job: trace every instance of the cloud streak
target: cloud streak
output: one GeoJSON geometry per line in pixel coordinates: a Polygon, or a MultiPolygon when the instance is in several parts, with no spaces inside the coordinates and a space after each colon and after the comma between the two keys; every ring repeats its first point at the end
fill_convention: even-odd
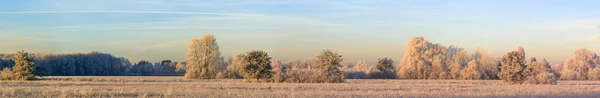
{"type": "Polygon", "coordinates": [[[104,13],[123,14],[172,14],[191,15],[248,15],[246,14],[237,14],[225,13],[221,13],[201,12],[186,12],[166,11],[104,11],[101,10],[97,11],[26,11],[6,12],[0,12],[0,14],[77,14],[96,13],[104,13]]]}
{"type": "Polygon", "coordinates": [[[142,52],[154,49],[160,49],[167,48],[178,45],[183,45],[187,44],[187,41],[191,40],[189,39],[184,39],[180,40],[177,40],[165,42],[156,44],[146,47],[143,48],[139,51],[142,52]]]}

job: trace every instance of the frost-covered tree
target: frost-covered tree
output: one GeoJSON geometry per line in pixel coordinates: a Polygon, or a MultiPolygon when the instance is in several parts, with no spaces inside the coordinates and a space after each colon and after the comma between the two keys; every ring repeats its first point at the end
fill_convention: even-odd
{"type": "Polygon", "coordinates": [[[273,66],[272,72],[274,72],[273,78],[274,82],[283,82],[285,79],[286,73],[285,75],[286,70],[285,72],[285,67],[279,60],[275,59],[276,60],[272,60],[271,62],[272,68],[273,66]]]}
{"type": "Polygon", "coordinates": [[[519,48],[517,51],[513,51],[508,53],[504,55],[500,62],[501,62],[501,70],[499,74],[498,75],[500,79],[512,84],[520,84],[524,82],[526,77],[524,70],[527,67],[526,64],[524,52],[520,51],[523,48],[519,48]]]}
{"type": "Polygon", "coordinates": [[[557,82],[558,77],[555,73],[551,68],[548,62],[544,58],[542,61],[538,61],[536,58],[532,58],[530,61],[530,62],[525,70],[525,74],[527,75],[527,80],[523,83],[528,84],[556,84],[557,82]]]}
{"type": "Polygon", "coordinates": [[[187,67],[186,66],[186,62],[179,62],[176,64],[176,68],[175,72],[180,73],[185,73],[187,67]]]}
{"type": "Polygon", "coordinates": [[[129,70],[131,73],[135,73],[141,75],[148,75],[152,73],[154,73],[154,71],[153,64],[147,61],[143,60],[141,61],[140,61],[132,66],[129,70]]]}
{"type": "Polygon", "coordinates": [[[31,57],[29,57],[28,53],[23,51],[18,51],[16,55],[14,56],[12,60],[15,62],[15,66],[11,69],[5,69],[1,72],[0,73],[0,79],[3,80],[31,80],[35,78],[35,77],[34,73],[35,69],[34,63],[31,57]]]}
{"type": "Polygon", "coordinates": [[[271,79],[273,75],[271,63],[271,57],[269,57],[267,53],[263,51],[258,51],[254,50],[256,51],[251,51],[246,53],[245,57],[242,58],[242,64],[240,72],[243,77],[248,80],[257,80],[253,82],[261,82],[258,80],[263,80],[263,82],[268,82],[267,79],[271,79]]]}
{"type": "Polygon", "coordinates": [[[482,72],[483,70],[482,77],[484,79],[498,79],[497,75],[499,72],[499,67],[496,63],[487,53],[484,49],[480,48],[478,48],[474,54],[473,52],[473,57],[471,57],[475,60],[477,60],[481,67],[482,72]]]}
{"type": "Polygon", "coordinates": [[[400,64],[399,63],[398,77],[404,79],[495,79],[497,73],[498,67],[488,54],[482,49],[477,49],[477,53],[469,54],[465,49],[454,46],[445,47],[440,44],[435,44],[428,41],[419,36],[420,37],[412,37],[407,45],[407,49],[403,58],[400,64]],[[467,69],[469,64],[472,60],[474,65],[470,68],[477,68],[475,69],[467,69]],[[465,74],[466,70],[469,72],[476,72],[478,73],[465,74]],[[473,75],[477,75],[476,77],[473,75]],[[469,76],[462,76],[467,75],[469,76]]]}
{"type": "Polygon", "coordinates": [[[448,79],[449,75],[449,70],[448,66],[451,62],[448,60],[449,58],[443,55],[437,55],[432,58],[432,72],[429,76],[429,79],[448,79]]]}
{"type": "Polygon", "coordinates": [[[465,50],[461,48],[459,48],[457,52],[453,55],[452,60],[452,62],[450,66],[450,77],[448,78],[457,79],[463,79],[461,78],[462,73],[461,72],[468,64],[470,60],[470,58],[469,53],[465,50]]]}
{"type": "Polygon", "coordinates": [[[370,67],[368,72],[366,73],[368,74],[374,79],[393,79],[397,77],[395,73],[395,70],[393,65],[394,61],[391,59],[386,57],[384,58],[378,58],[377,61],[377,65],[375,66],[370,67]]]}
{"type": "Polygon", "coordinates": [[[483,72],[481,70],[479,62],[477,60],[473,60],[469,62],[467,67],[461,72],[462,74],[462,76],[461,77],[466,80],[477,80],[482,78],[483,72]]]}
{"type": "Polygon", "coordinates": [[[369,74],[368,73],[370,69],[369,65],[364,61],[360,60],[358,60],[356,64],[352,64],[349,62],[346,64],[342,64],[342,67],[340,67],[340,70],[343,71],[343,72],[345,76],[344,78],[349,79],[367,79],[371,78],[369,74]]]}
{"type": "Polygon", "coordinates": [[[599,65],[600,65],[600,58],[597,54],[590,51],[584,48],[580,49],[575,50],[575,55],[567,60],[564,65],[564,66],[561,71],[561,75],[560,79],[565,80],[584,80],[588,79],[588,71],[591,70],[599,65]]]}
{"type": "Polygon", "coordinates": [[[215,70],[223,66],[223,59],[220,54],[218,45],[217,44],[216,40],[213,35],[206,34],[202,38],[198,39],[193,39],[189,45],[188,44],[189,51],[187,55],[187,61],[186,59],[188,69],[187,69],[184,77],[188,79],[212,79],[216,77],[216,74],[221,70],[215,70]]]}
{"type": "Polygon", "coordinates": [[[416,37],[412,37],[411,39],[408,43],[407,49],[403,58],[400,64],[400,68],[398,72],[398,76],[401,78],[406,79],[428,79],[431,74],[433,70],[432,69],[432,61],[435,56],[442,55],[447,55],[446,53],[446,49],[440,44],[433,44],[423,38],[423,37],[420,36],[416,37]]]}
{"type": "Polygon", "coordinates": [[[354,70],[365,71],[368,69],[368,64],[364,61],[361,60],[357,61],[357,62],[353,67],[354,70]]]}
{"type": "Polygon", "coordinates": [[[341,63],[343,60],[342,55],[338,55],[337,52],[336,52],[329,50],[325,50],[321,52],[321,54],[316,57],[316,67],[322,72],[320,72],[322,75],[321,79],[316,79],[319,80],[321,81],[319,82],[330,83],[340,83],[344,81],[344,77],[343,73],[342,73],[339,68],[341,67],[340,61],[341,63]]]}
{"type": "Polygon", "coordinates": [[[242,60],[245,56],[245,54],[238,54],[230,57],[227,62],[227,66],[225,70],[219,76],[218,74],[218,78],[231,79],[241,79],[244,77],[239,73],[241,69],[244,62],[242,62],[242,60]]]}
{"type": "Polygon", "coordinates": [[[600,80],[600,67],[596,67],[591,69],[588,71],[588,80],[600,80]]]}

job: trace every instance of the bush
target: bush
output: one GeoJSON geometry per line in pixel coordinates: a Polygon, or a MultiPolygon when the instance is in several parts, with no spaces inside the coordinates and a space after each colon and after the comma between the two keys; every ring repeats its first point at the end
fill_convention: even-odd
{"type": "Polygon", "coordinates": [[[0,80],[11,80],[13,76],[13,73],[11,69],[9,68],[3,68],[2,72],[1,70],[0,73],[0,80]]]}
{"type": "Polygon", "coordinates": [[[344,82],[345,77],[343,72],[340,70],[341,64],[339,63],[343,60],[341,55],[338,55],[337,53],[330,50],[323,50],[321,54],[317,56],[315,60],[294,61],[284,64],[282,69],[284,69],[284,76],[285,76],[283,81],[289,83],[339,83],[344,82]]]}
{"type": "Polygon", "coordinates": [[[320,73],[321,72],[317,70],[303,69],[291,69],[287,71],[285,80],[284,81],[284,82],[289,83],[323,83],[327,82],[323,78],[325,77],[318,73],[320,73]]]}

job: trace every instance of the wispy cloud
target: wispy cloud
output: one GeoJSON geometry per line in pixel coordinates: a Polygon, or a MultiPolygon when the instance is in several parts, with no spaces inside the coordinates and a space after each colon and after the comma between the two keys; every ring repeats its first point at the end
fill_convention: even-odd
{"type": "Polygon", "coordinates": [[[160,49],[169,48],[175,46],[179,46],[177,45],[181,46],[186,44],[190,39],[184,39],[180,40],[177,40],[165,42],[160,43],[156,44],[146,47],[143,48],[139,51],[142,52],[154,49],[160,49]]]}
{"type": "Polygon", "coordinates": [[[547,30],[588,30],[599,29],[598,26],[600,22],[600,19],[579,19],[575,20],[563,20],[555,21],[551,23],[546,24],[539,27],[535,27],[538,29],[547,30]]]}
{"type": "Polygon", "coordinates": [[[100,10],[88,10],[86,11],[26,11],[4,12],[0,12],[0,14],[90,14],[94,13],[109,14],[168,14],[183,15],[176,18],[170,18],[158,19],[155,21],[150,21],[135,23],[121,23],[116,25],[112,24],[78,24],[54,27],[54,29],[59,30],[77,31],[78,30],[152,30],[175,29],[269,29],[291,27],[295,28],[299,27],[316,26],[322,27],[325,26],[338,26],[341,24],[336,24],[312,18],[296,16],[273,15],[267,14],[257,14],[235,13],[224,13],[202,12],[188,12],[166,11],[122,11],[100,10]],[[254,25],[247,25],[252,24],[254,25]]]}
{"type": "Polygon", "coordinates": [[[571,42],[584,43],[595,42],[600,41],[600,35],[588,35],[590,36],[585,36],[577,38],[573,38],[569,41],[571,42]]]}
{"type": "Polygon", "coordinates": [[[88,13],[105,13],[124,14],[179,14],[198,15],[245,15],[243,14],[237,14],[223,13],[219,13],[201,12],[184,12],[166,11],[105,11],[100,10],[96,11],[24,11],[6,12],[0,12],[0,14],[62,14],[81,13],[83,14],[88,13]]]}

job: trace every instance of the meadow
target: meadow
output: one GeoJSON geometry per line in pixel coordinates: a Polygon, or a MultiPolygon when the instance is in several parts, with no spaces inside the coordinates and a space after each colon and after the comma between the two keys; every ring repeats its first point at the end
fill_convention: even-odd
{"type": "Polygon", "coordinates": [[[595,97],[600,95],[600,81],[559,81],[557,85],[511,85],[499,80],[388,80],[366,79],[348,79],[343,83],[250,83],[246,82],[242,79],[218,79],[208,80],[186,79],[180,76],[50,76],[42,78],[44,80],[28,81],[0,81],[0,97],[50,97],[54,98],[61,97],[99,97],[112,98],[116,97],[155,98],[171,98],[175,97],[192,98],[262,98],[267,97],[271,98],[275,97],[280,98],[312,98],[335,97],[349,98],[356,97],[377,97],[381,98],[398,97],[595,97]]]}

